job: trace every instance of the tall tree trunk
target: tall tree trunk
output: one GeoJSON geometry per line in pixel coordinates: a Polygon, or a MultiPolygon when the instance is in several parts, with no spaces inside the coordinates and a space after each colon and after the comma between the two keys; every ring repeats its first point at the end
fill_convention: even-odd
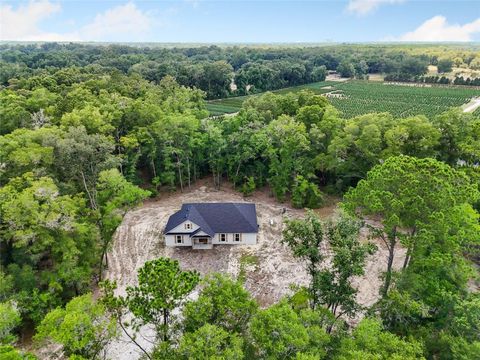
{"type": "Polygon", "coordinates": [[[178,171],[179,179],[181,190],[182,193],[183,191],[183,185],[182,174],[181,170],[180,159],[178,155],[179,154],[176,154],[177,160],[177,167],[178,171]]]}
{"type": "Polygon", "coordinates": [[[154,178],[158,177],[157,176],[155,164],[154,160],[152,158],[151,163],[152,169],[154,178]]]}
{"type": "Polygon", "coordinates": [[[168,309],[164,308],[163,311],[163,341],[168,341],[168,323],[169,313],[168,309]]]}
{"type": "Polygon", "coordinates": [[[382,295],[383,297],[387,295],[389,288],[391,284],[392,272],[392,268],[394,259],[395,251],[395,247],[397,239],[396,236],[397,230],[396,225],[388,236],[389,241],[388,244],[388,248],[389,252],[387,266],[387,272],[386,270],[384,285],[382,291],[382,295]]]}
{"type": "Polygon", "coordinates": [[[89,190],[87,185],[85,176],[83,171],[81,171],[80,174],[81,174],[84,187],[85,190],[89,199],[90,204],[92,209],[96,210],[97,208],[96,202],[93,195],[92,194],[89,190]]]}
{"type": "Polygon", "coordinates": [[[416,232],[416,226],[414,226],[411,233],[410,234],[411,240],[412,240],[408,247],[406,255],[404,261],[403,265],[402,270],[405,270],[407,267],[410,261],[411,256],[415,245],[415,241],[414,236],[416,232]]]}
{"type": "Polygon", "coordinates": [[[191,186],[191,181],[190,164],[190,160],[188,156],[187,158],[187,165],[188,181],[188,187],[190,190],[191,186]]]}
{"type": "Polygon", "coordinates": [[[117,319],[117,322],[127,337],[143,352],[148,359],[152,359],[151,357],[145,349],[137,342],[136,342],[135,338],[130,335],[125,328],[121,320],[122,319],[117,319]]]}
{"type": "Polygon", "coordinates": [[[238,176],[242,162],[240,161],[238,165],[236,170],[234,182],[233,181],[234,185],[234,189],[236,188],[236,184],[238,179],[238,176]]]}
{"type": "Polygon", "coordinates": [[[196,162],[194,157],[193,160],[193,181],[196,182],[197,180],[197,175],[196,162]]]}

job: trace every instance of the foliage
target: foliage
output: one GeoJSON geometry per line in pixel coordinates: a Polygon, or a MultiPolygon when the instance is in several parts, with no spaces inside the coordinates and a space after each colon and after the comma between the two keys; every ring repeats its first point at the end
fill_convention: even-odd
{"type": "Polygon", "coordinates": [[[412,339],[402,339],[386,331],[382,331],[380,322],[376,320],[367,318],[361,321],[353,332],[352,337],[347,337],[342,339],[338,352],[334,358],[339,360],[356,359],[380,359],[385,360],[390,359],[394,359],[398,360],[403,359],[407,360],[424,359],[423,355],[423,350],[421,344],[412,339]]]}
{"type": "Polygon", "coordinates": [[[67,355],[79,355],[91,359],[102,358],[101,354],[105,347],[116,335],[116,327],[114,322],[106,316],[105,309],[103,305],[94,302],[91,294],[84,295],[73,299],[64,308],[58,308],[48,313],[42,321],[38,328],[35,338],[38,342],[48,338],[62,344],[64,350],[67,355]]]}
{"type": "Polygon", "coordinates": [[[250,293],[244,289],[242,283],[230,279],[219,274],[215,274],[205,279],[203,288],[197,300],[188,302],[183,309],[184,323],[185,331],[190,332],[194,332],[202,326],[206,324],[214,325],[224,329],[229,333],[244,333],[246,330],[251,317],[257,312],[257,304],[251,297],[250,293]]]}
{"type": "Polygon", "coordinates": [[[382,165],[375,166],[368,174],[366,179],[359,182],[356,188],[346,194],[345,208],[353,213],[357,210],[363,215],[382,215],[383,231],[375,231],[385,243],[389,251],[386,276],[382,293],[386,294],[391,283],[392,273],[392,266],[395,253],[395,246],[400,240],[409,248],[405,262],[405,268],[414,253],[420,229],[430,223],[433,216],[450,213],[455,206],[460,206],[464,203],[473,203],[478,197],[478,189],[471,184],[467,176],[451,168],[447,165],[432,159],[421,159],[405,156],[389,157],[382,165]],[[407,229],[408,234],[403,233],[400,228],[407,229]]]}
{"type": "Polygon", "coordinates": [[[126,303],[129,309],[142,324],[152,324],[155,328],[159,336],[166,342],[169,337],[169,327],[172,321],[172,311],[178,307],[185,299],[185,297],[197,286],[200,277],[196,271],[182,271],[179,266],[178,261],[167,258],[159,258],[159,259],[146,262],[138,272],[138,286],[132,287],[127,287],[127,292],[126,303]]]}
{"type": "Polygon", "coordinates": [[[254,178],[251,176],[249,176],[242,186],[241,189],[241,191],[245,198],[246,197],[252,195],[252,194],[255,190],[256,187],[254,178]]]}
{"type": "Polygon", "coordinates": [[[100,275],[101,280],[102,268],[103,264],[107,257],[107,252],[111,243],[112,238],[115,231],[120,224],[126,211],[130,208],[136,205],[149,196],[149,192],[141,189],[127,181],[116,169],[103,170],[99,175],[97,186],[98,191],[97,195],[98,217],[98,224],[102,241],[101,246],[100,275]]]}
{"type": "Polygon", "coordinates": [[[332,263],[330,267],[318,271],[313,280],[313,289],[320,304],[324,305],[332,312],[336,319],[343,315],[353,317],[360,308],[356,301],[358,290],[353,286],[352,281],[355,276],[360,276],[364,275],[364,269],[367,256],[371,255],[375,252],[376,248],[372,243],[361,244],[358,238],[360,229],[362,225],[361,223],[344,215],[342,215],[337,221],[328,223],[325,235],[328,243],[333,253],[332,263]]]}
{"type": "Polygon", "coordinates": [[[25,353],[14,348],[13,346],[9,345],[0,345],[0,358],[3,360],[37,360],[37,357],[32,354],[28,353],[25,353]]]}
{"type": "Polygon", "coordinates": [[[264,359],[293,358],[295,354],[307,348],[309,343],[309,335],[306,329],[303,325],[298,315],[285,303],[279,303],[265,310],[260,310],[256,316],[252,319],[250,330],[253,344],[257,358],[264,359]]]}
{"type": "Polygon", "coordinates": [[[315,308],[319,301],[316,291],[314,291],[314,281],[318,273],[320,265],[325,258],[320,249],[320,244],[322,243],[324,234],[324,226],[316,215],[311,211],[309,211],[305,220],[299,220],[295,219],[286,221],[286,226],[283,232],[282,242],[288,245],[293,252],[294,256],[306,261],[307,271],[311,279],[310,290],[312,301],[311,308],[315,308]]]}
{"type": "Polygon", "coordinates": [[[19,326],[21,322],[21,318],[19,313],[17,309],[13,305],[9,303],[0,303],[0,345],[6,345],[14,343],[17,339],[13,332],[15,328],[19,326]]]}
{"type": "Polygon", "coordinates": [[[321,206],[323,202],[323,198],[321,192],[315,184],[308,181],[304,178],[302,176],[298,175],[295,180],[295,182],[292,191],[292,205],[297,208],[311,208],[309,209],[317,208],[321,206]]]}
{"type": "Polygon", "coordinates": [[[220,327],[210,324],[206,324],[191,333],[189,332],[184,334],[179,343],[178,350],[176,351],[178,359],[207,359],[211,360],[216,359],[229,359],[238,360],[243,359],[242,340],[239,336],[234,333],[230,333],[220,327]]]}

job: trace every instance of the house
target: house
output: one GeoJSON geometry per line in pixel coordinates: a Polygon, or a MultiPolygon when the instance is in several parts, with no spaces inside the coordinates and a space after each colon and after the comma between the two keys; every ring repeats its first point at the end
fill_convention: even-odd
{"type": "Polygon", "coordinates": [[[180,210],[170,216],[164,231],[166,246],[192,247],[194,249],[212,249],[213,245],[256,244],[258,229],[255,204],[245,203],[192,203],[188,204],[183,204],[180,210]]]}

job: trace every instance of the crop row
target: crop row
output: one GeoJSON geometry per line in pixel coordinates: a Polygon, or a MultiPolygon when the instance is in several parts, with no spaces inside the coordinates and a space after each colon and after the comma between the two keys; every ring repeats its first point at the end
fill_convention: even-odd
{"type": "MultiPolygon", "coordinates": [[[[452,107],[457,107],[468,102],[472,97],[479,96],[480,92],[478,89],[463,87],[441,87],[437,86],[425,87],[396,85],[377,82],[355,81],[346,82],[323,82],[310,84],[273,91],[278,94],[284,94],[290,92],[297,92],[308,88],[318,94],[323,94],[334,91],[342,96],[329,97],[330,102],[341,111],[344,117],[348,118],[372,112],[389,112],[398,117],[404,117],[422,114],[430,117],[440,113],[452,107]]],[[[250,96],[241,96],[212,101],[207,103],[207,108],[212,115],[220,115],[226,113],[231,113],[239,111],[243,102],[250,96]]]]}

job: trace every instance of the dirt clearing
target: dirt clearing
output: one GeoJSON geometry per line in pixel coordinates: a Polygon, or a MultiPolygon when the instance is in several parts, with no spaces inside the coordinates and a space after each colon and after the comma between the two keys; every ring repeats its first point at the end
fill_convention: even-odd
{"type": "MultiPolygon", "coordinates": [[[[207,181],[183,193],[174,193],[147,202],[142,206],[127,213],[116,233],[112,250],[109,255],[109,266],[105,277],[118,282],[118,293],[124,294],[127,286],[136,284],[137,271],[146,261],[164,256],[177,259],[183,269],[196,269],[203,275],[213,272],[229,274],[235,277],[241,274],[245,279],[245,286],[258,301],[261,306],[271,305],[284,296],[291,293],[290,285],[307,285],[308,279],[304,264],[293,257],[289,249],[280,243],[284,219],[304,216],[304,210],[293,209],[284,204],[280,204],[263,192],[258,192],[246,200],[239,194],[227,186],[220,190],[214,189],[207,181]],[[168,248],[164,247],[162,231],[170,215],[179,210],[182,204],[189,202],[255,202],[259,226],[258,245],[220,245],[211,250],[195,250],[184,248],[168,248]]],[[[380,283],[379,276],[386,268],[387,250],[378,242],[379,250],[368,260],[365,276],[354,281],[359,290],[358,302],[366,306],[371,305],[377,300],[380,283]]],[[[110,357],[128,359],[135,359],[136,350],[120,340],[111,346],[110,357]]],[[[334,204],[318,211],[319,215],[325,218],[334,214],[337,208],[334,204]]],[[[399,248],[395,263],[397,268],[402,264],[404,252],[399,248]]],[[[151,337],[151,332],[146,329],[142,336],[151,337]]],[[[361,236],[366,239],[366,229],[361,236]]]]}

